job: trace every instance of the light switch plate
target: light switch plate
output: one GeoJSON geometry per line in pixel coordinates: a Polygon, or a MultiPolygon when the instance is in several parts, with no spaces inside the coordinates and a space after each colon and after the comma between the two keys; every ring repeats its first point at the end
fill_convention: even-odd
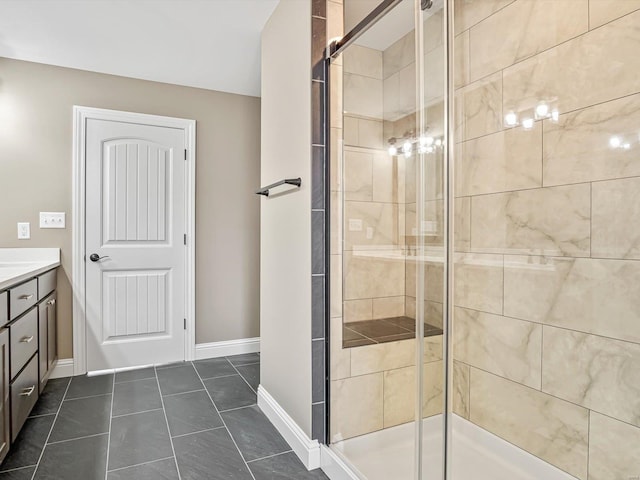
{"type": "Polygon", "coordinates": [[[18,239],[30,239],[30,223],[28,222],[19,222],[17,225],[18,235],[18,239]]]}
{"type": "Polygon", "coordinates": [[[363,227],[363,223],[361,219],[349,219],[348,223],[349,227],[349,231],[355,232],[356,231],[362,231],[363,227]]]}
{"type": "Polygon", "coordinates": [[[66,228],[66,216],[65,212],[40,212],[40,228],[55,228],[62,229],[66,228]]]}

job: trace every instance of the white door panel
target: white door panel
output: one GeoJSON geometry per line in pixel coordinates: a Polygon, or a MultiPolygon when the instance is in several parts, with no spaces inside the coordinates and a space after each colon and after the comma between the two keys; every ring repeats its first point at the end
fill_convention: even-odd
{"type": "Polygon", "coordinates": [[[87,121],[86,156],[86,263],[87,365],[89,371],[171,362],[184,359],[185,275],[185,250],[183,240],[185,229],[185,133],[182,129],[91,119],[87,121]],[[89,260],[92,253],[104,258],[96,262],[89,260]]]}

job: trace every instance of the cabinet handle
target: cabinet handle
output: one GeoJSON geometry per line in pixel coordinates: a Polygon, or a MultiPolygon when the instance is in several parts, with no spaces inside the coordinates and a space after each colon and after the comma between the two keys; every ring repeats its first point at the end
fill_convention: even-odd
{"type": "Polygon", "coordinates": [[[52,306],[55,305],[56,301],[55,299],[52,299],[48,301],[47,304],[48,305],[52,306]]]}
{"type": "Polygon", "coordinates": [[[24,294],[20,296],[19,295],[19,299],[24,300],[31,300],[29,299],[33,298],[34,294],[24,294]]]}
{"type": "Polygon", "coordinates": [[[21,393],[20,392],[20,396],[24,396],[29,397],[33,393],[35,389],[35,385],[28,388],[23,389],[21,393]]]}
{"type": "Polygon", "coordinates": [[[34,336],[27,337],[25,336],[19,341],[22,343],[30,343],[34,338],[34,336]]]}

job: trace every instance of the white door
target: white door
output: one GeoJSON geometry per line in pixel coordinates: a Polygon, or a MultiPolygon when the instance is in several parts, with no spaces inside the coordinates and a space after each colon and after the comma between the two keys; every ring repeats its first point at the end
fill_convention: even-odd
{"type": "Polygon", "coordinates": [[[186,259],[184,242],[185,226],[185,150],[187,138],[183,129],[104,120],[88,119],[86,126],[86,338],[88,371],[138,366],[185,360],[185,273],[186,259]]]}

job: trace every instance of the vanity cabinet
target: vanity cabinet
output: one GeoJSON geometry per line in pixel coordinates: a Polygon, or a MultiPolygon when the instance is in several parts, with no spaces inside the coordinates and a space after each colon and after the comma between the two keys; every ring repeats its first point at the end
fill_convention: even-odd
{"type": "Polygon", "coordinates": [[[56,304],[57,296],[55,291],[53,291],[41,301],[38,306],[38,313],[39,325],[38,329],[39,335],[39,370],[40,394],[45,387],[57,358],[56,339],[57,334],[56,315],[56,304]]]}
{"type": "Polygon", "coordinates": [[[5,292],[0,292],[0,327],[4,327],[8,321],[8,294],[5,290],[5,292]]]}
{"type": "Polygon", "coordinates": [[[52,269],[37,276],[8,287],[4,292],[0,292],[0,327],[0,349],[2,380],[0,387],[1,398],[0,407],[0,461],[5,457],[11,443],[15,441],[21,429],[38,399],[51,374],[57,358],[56,337],[56,269],[52,269]]]}
{"type": "Polygon", "coordinates": [[[9,330],[3,327],[0,331],[0,373],[2,377],[0,384],[0,462],[2,462],[8,453],[11,441],[10,434],[10,408],[9,367],[9,330]]]}

